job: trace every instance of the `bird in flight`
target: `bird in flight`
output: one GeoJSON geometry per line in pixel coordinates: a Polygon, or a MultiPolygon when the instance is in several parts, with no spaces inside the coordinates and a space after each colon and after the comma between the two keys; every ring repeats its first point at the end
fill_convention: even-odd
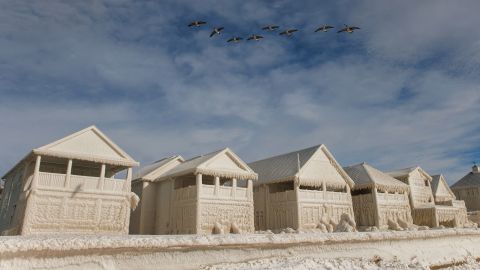
{"type": "Polygon", "coordinates": [[[259,41],[261,39],[263,39],[263,36],[252,34],[254,35],[252,35],[246,40],[248,41],[252,40],[259,41]]]}
{"type": "Polygon", "coordinates": [[[323,25],[321,26],[314,31],[315,32],[323,31],[324,32],[328,32],[329,28],[330,29],[335,27],[328,25],[323,25]]]}
{"type": "Polygon", "coordinates": [[[207,23],[203,21],[194,21],[192,22],[187,26],[190,27],[198,27],[207,23]]]}
{"type": "Polygon", "coordinates": [[[276,25],[268,25],[264,27],[263,26],[262,30],[270,31],[274,31],[280,27],[276,25]]]}
{"type": "Polygon", "coordinates": [[[224,28],[225,27],[215,27],[211,33],[210,36],[211,37],[215,35],[219,35],[224,28]]]}
{"type": "Polygon", "coordinates": [[[240,42],[242,39],[243,38],[237,37],[233,37],[228,40],[226,41],[230,43],[232,43],[230,42],[236,43],[240,42]]]}
{"type": "Polygon", "coordinates": [[[279,34],[280,35],[290,36],[293,35],[294,32],[299,31],[296,29],[288,29],[284,31],[279,34]]]}
{"type": "Polygon", "coordinates": [[[345,27],[337,32],[338,33],[345,32],[350,33],[352,33],[356,30],[361,28],[355,26],[351,26],[345,25],[345,27]]]}

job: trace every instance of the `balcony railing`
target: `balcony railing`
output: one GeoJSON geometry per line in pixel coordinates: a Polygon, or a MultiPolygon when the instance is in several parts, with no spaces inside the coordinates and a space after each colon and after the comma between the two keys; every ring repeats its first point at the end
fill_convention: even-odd
{"type": "MultiPolygon", "coordinates": [[[[50,187],[62,189],[75,190],[102,190],[102,188],[99,184],[100,180],[100,177],[94,177],[75,175],[70,175],[70,180],[68,186],[66,186],[66,174],[50,173],[44,172],[40,172],[38,176],[38,185],[41,187],[50,187]]],[[[124,180],[109,178],[104,179],[103,191],[107,191],[120,192],[123,190],[124,180]]]]}
{"type": "MultiPolygon", "coordinates": [[[[247,188],[237,187],[234,189],[233,187],[219,186],[217,191],[214,185],[201,185],[200,198],[201,200],[202,198],[209,199],[222,198],[230,200],[248,200],[249,196],[247,188]]],[[[174,190],[174,200],[184,200],[195,199],[197,196],[197,191],[196,186],[191,186],[174,190]]]]}

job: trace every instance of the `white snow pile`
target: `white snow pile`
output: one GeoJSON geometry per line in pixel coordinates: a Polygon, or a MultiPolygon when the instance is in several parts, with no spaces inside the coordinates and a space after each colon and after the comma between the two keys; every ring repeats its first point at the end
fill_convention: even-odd
{"type": "Polygon", "coordinates": [[[256,260],[240,263],[227,263],[204,267],[203,270],[275,270],[279,269],[286,270],[330,270],[334,269],[343,270],[364,270],[397,269],[430,269],[427,267],[422,267],[419,263],[415,262],[408,264],[402,263],[399,261],[384,262],[380,257],[376,257],[369,259],[351,258],[324,259],[308,257],[283,257],[279,258],[272,258],[256,260]]]}
{"type": "Polygon", "coordinates": [[[193,248],[236,245],[255,246],[278,244],[298,244],[311,243],[354,242],[432,238],[447,236],[480,235],[480,229],[435,229],[431,230],[407,231],[350,232],[340,233],[294,233],[274,234],[270,233],[256,234],[235,234],[213,235],[127,235],[123,236],[113,235],[48,235],[26,236],[0,236],[0,255],[5,254],[26,251],[50,251],[79,250],[113,248],[167,249],[184,247],[193,248]]]}
{"type": "MultiPolygon", "coordinates": [[[[393,269],[423,269],[427,270],[432,269],[428,266],[422,266],[419,262],[414,259],[409,263],[403,263],[399,260],[385,261],[377,255],[369,259],[359,258],[347,258],[325,259],[309,257],[280,257],[255,260],[239,263],[227,263],[203,267],[203,270],[290,270],[370,270],[393,269]]],[[[467,260],[458,264],[439,268],[443,270],[467,270],[480,269],[480,263],[472,258],[467,258],[467,260]]]]}

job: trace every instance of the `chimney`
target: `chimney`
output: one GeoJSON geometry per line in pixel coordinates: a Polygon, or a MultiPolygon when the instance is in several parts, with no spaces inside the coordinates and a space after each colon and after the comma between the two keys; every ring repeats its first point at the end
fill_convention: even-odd
{"type": "Polygon", "coordinates": [[[473,164],[475,165],[472,167],[472,172],[475,173],[480,173],[480,168],[477,164],[473,164]]]}

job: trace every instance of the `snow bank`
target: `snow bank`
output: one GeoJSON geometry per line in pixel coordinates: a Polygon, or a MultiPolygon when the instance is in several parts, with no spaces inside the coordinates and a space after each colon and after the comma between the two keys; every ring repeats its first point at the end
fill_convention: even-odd
{"type": "Polygon", "coordinates": [[[90,236],[82,235],[16,236],[0,237],[0,269],[26,269],[34,267],[44,269],[52,267],[70,269],[74,268],[103,269],[156,269],[160,266],[164,269],[196,269],[222,263],[235,263],[274,257],[279,258],[296,258],[309,257],[318,260],[362,258],[371,258],[377,255],[385,261],[395,259],[407,265],[414,259],[421,265],[441,264],[464,259],[468,256],[480,257],[480,229],[444,229],[440,230],[334,233],[235,234],[202,236],[192,235],[168,236],[124,236],[102,235],[90,236]]]}

